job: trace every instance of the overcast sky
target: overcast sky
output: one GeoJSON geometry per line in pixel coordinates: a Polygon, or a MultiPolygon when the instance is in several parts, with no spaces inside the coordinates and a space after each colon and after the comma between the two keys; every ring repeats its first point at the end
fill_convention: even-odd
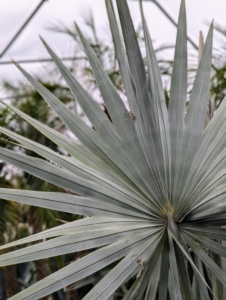
{"type": "MultiPolygon", "coordinates": [[[[12,58],[16,60],[23,59],[43,58],[48,57],[37,35],[42,35],[57,52],[62,56],[70,55],[71,43],[69,39],[65,40],[58,34],[54,34],[47,30],[48,27],[59,22],[72,27],[74,21],[81,23],[81,13],[85,13],[90,8],[93,12],[97,28],[100,34],[103,38],[107,38],[107,19],[104,0],[47,0],[17,40],[0,61],[6,61],[12,58]]],[[[225,16],[226,8],[226,0],[186,0],[187,9],[188,31],[189,36],[198,43],[198,39],[199,31],[202,30],[205,37],[208,29],[205,22],[210,23],[213,18],[217,23],[226,28],[226,20],[225,16]]],[[[0,0],[0,52],[3,50],[7,43],[12,37],[24,21],[38,4],[41,0],[0,0]]],[[[152,2],[144,2],[145,13],[150,31],[156,45],[167,44],[174,44],[176,31],[174,27],[152,2]]],[[[0,75],[1,79],[18,79],[22,77],[13,65],[0,66],[0,75]]],[[[157,0],[162,4],[175,20],[177,20],[180,0],[157,0]]],[[[138,24],[140,20],[138,1],[128,1],[135,24],[138,24]]],[[[41,64],[22,65],[28,70],[35,74],[42,66],[41,64]]],[[[217,36],[215,33],[215,46],[218,46],[217,36]]]]}

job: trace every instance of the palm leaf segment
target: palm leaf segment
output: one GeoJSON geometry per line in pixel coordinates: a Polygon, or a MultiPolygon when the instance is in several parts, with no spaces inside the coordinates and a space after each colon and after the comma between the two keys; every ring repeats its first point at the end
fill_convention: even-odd
{"type": "Polygon", "coordinates": [[[47,239],[43,242],[0,256],[0,266],[14,264],[93,248],[97,250],[74,262],[18,294],[10,299],[37,299],[89,276],[108,265],[118,262],[83,299],[107,299],[117,288],[128,280],[133,274],[137,274],[137,278],[123,299],[152,299],[191,299],[196,285],[196,293],[209,300],[212,296],[203,272],[208,269],[222,284],[226,285],[226,275],[209,255],[210,251],[225,257],[225,247],[213,240],[226,240],[226,232],[221,226],[226,225],[225,176],[225,132],[226,97],[206,128],[204,124],[209,92],[213,27],[210,28],[197,73],[186,114],[187,80],[187,51],[185,1],[181,3],[169,105],[167,111],[159,70],[150,37],[141,7],[141,11],[146,47],[148,74],[146,73],[127,4],[125,0],[116,0],[124,41],[122,42],[111,0],[105,0],[117,56],[130,109],[135,117],[131,117],[119,95],[78,27],[78,32],[91,66],[102,97],[110,115],[112,123],[94,100],[71,74],[43,39],[43,43],[74,95],[95,129],[89,127],[37,81],[18,65],[20,70],[58,115],[80,142],[79,144],[23,113],[8,104],[7,106],[59,146],[66,150],[71,156],[62,156],[44,146],[3,128],[0,131],[24,146],[40,155],[44,159],[39,159],[10,151],[4,148],[0,148],[0,159],[32,174],[70,191],[72,194],[51,193],[1,189],[1,198],[71,213],[88,216],[84,219],[57,227],[1,247],[1,249],[40,240],[47,239]]]}

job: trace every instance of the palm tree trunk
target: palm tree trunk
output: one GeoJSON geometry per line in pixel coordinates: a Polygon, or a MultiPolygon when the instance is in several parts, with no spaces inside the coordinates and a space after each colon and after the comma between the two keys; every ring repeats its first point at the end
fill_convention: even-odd
{"type": "Polygon", "coordinates": [[[76,300],[77,292],[77,290],[73,289],[69,290],[66,292],[66,300],[76,300]]]}
{"type": "Polygon", "coordinates": [[[17,272],[16,265],[12,265],[10,266],[4,267],[4,276],[5,284],[6,294],[6,298],[8,299],[18,293],[18,289],[17,272]]]}

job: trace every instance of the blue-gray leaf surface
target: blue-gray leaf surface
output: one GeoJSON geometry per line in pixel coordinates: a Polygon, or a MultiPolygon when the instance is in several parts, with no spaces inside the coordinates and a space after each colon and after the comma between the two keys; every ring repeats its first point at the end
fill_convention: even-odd
{"type": "Polygon", "coordinates": [[[66,136],[32,118],[8,103],[2,103],[58,146],[64,149],[65,156],[37,142],[24,137],[6,128],[0,127],[0,132],[6,135],[22,147],[34,152],[39,158],[16,152],[3,147],[0,148],[0,159],[24,171],[60,187],[72,194],[8,189],[0,189],[1,199],[86,216],[80,220],[61,225],[1,246],[0,250],[19,246],[17,250],[0,255],[0,266],[21,263],[86,250],[88,254],[10,298],[14,300],[27,299],[39,299],[77,282],[82,286],[93,282],[97,271],[99,281],[83,300],[108,299],[122,285],[125,292],[122,300],[163,300],[213,299],[209,271],[225,286],[226,274],[212,259],[212,252],[221,257],[225,257],[226,247],[217,241],[226,241],[226,182],[226,120],[226,97],[222,102],[208,125],[204,129],[204,124],[209,94],[213,33],[213,24],[210,28],[190,96],[187,98],[187,40],[185,0],[181,0],[169,102],[167,107],[158,63],[147,23],[148,11],[143,9],[141,0],[140,6],[146,52],[146,60],[142,55],[134,28],[127,0],[116,0],[116,6],[112,0],[105,0],[116,55],[124,86],[127,104],[117,91],[85,35],[76,23],[76,28],[103,100],[110,117],[102,110],[96,101],[65,66],[48,43],[42,39],[44,45],[72,93],[94,128],[89,126],[37,80],[16,63],[18,68],[78,140],[66,136]]]}

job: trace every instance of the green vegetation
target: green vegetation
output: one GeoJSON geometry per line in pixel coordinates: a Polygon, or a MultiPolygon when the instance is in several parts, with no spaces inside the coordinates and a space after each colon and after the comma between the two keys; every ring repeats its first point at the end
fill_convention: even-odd
{"type": "MultiPolygon", "coordinates": [[[[108,75],[103,69],[97,56],[77,25],[77,31],[87,56],[109,117],[66,68],[46,42],[42,41],[65,81],[95,130],[90,127],[61,100],[24,70],[21,66],[15,64],[41,96],[78,140],[68,137],[63,133],[53,129],[47,119],[43,120],[47,125],[12,105],[4,103],[9,109],[35,128],[38,139],[26,135],[27,126],[23,132],[0,127],[0,132],[17,143],[24,149],[23,153],[6,148],[0,148],[0,159],[40,179],[36,191],[0,188],[1,198],[38,207],[87,217],[42,231],[35,234],[0,247],[6,249],[42,240],[42,242],[1,255],[0,266],[6,266],[78,252],[83,253],[76,260],[9,299],[38,299],[75,283],[81,286],[93,281],[93,275],[97,272],[99,280],[83,299],[107,299],[121,286],[125,294],[123,300],[159,299],[163,300],[212,299],[224,299],[224,287],[226,283],[226,274],[221,267],[226,250],[222,243],[225,239],[225,169],[225,122],[226,98],[222,101],[210,122],[206,124],[206,112],[209,99],[213,30],[211,25],[202,54],[187,109],[187,42],[185,0],[181,3],[169,101],[167,105],[155,54],[140,2],[147,59],[146,71],[126,1],[116,0],[124,41],[122,42],[111,0],[105,0],[122,80],[130,109],[128,110],[108,75]],[[48,182],[60,190],[43,189],[41,183],[48,182]],[[49,143],[42,142],[41,138],[48,139],[49,143]]],[[[31,218],[31,223],[35,223],[35,218],[31,218]]]]}

